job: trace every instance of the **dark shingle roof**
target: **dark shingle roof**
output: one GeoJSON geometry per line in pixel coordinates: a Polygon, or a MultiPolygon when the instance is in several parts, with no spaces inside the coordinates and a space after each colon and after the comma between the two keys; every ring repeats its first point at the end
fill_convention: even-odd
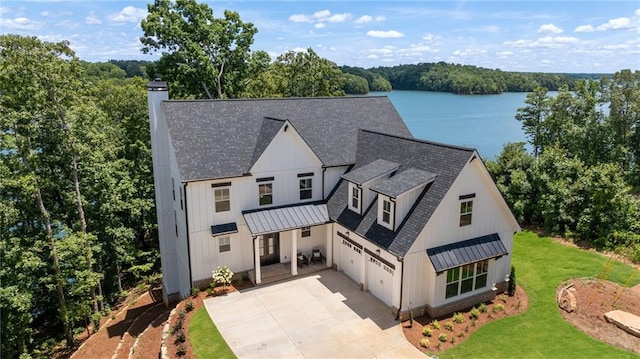
{"type": "Polygon", "coordinates": [[[360,185],[366,182],[382,175],[396,170],[400,167],[399,163],[388,161],[383,159],[379,159],[372,162],[351,171],[343,175],[342,178],[347,180],[353,183],[360,185]]]}
{"type": "MultiPolygon", "coordinates": [[[[410,132],[388,98],[384,97],[367,96],[363,97],[299,98],[187,101],[163,101],[162,108],[168,127],[182,179],[186,182],[190,181],[239,176],[248,173],[252,163],[262,152],[256,151],[258,142],[269,138],[276,125],[275,120],[265,121],[267,117],[290,121],[325,166],[349,165],[355,163],[357,129],[365,129],[402,136],[411,137],[410,132]]],[[[262,150],[266,147],[260,142],[262,150]]]]}
{"type": "Polygon", "coordinates": [[[433,265],[436,272],[441,272],[448,269],[480,261],[486,259],[493,258],[508,254],[508,253],[498,234],[492,234],[428,249],[427,253],[433,265]]]}
{"type": "Polygon", "coordinates": [[[370,188],[374,191],[381,193],[394,198],[406,192],[419,186],[427,184],[435,180],[437,175],[433,173],[414,168],[409,168],[389,178],[380,181],[370,188]]]}
{"type": "Polygon", "coordinates": [[[358,144],[354,169],[379,159],[383,159],[402,164],[396,176],[411,167],[439,175],[434,180],[426,186],[405,218],[399,225],[395,232],[387,229],[377,223],[377,197],[362,215],[358,215],[347,208],[347,197],[348,183],[344,180],[340,181],[337,188],[328,199],[328,208],[331,219],[396,255],[404,256],[423,229],[458,175],[474,153],[474,149],[452,146],[363,130],[358,134],[358,144]]]}

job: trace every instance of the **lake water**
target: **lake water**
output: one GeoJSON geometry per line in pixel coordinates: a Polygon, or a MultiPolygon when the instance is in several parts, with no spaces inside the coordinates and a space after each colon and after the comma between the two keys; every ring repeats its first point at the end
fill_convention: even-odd
{"type": "Polygon", "coordinates": [[[370,94],[388,96],[416,138],[475,148],[484,159],[494,159],[502,150],[503,145],[509,142],[526,142],[526,138],[522,130],[520,122],[515,119],[517,109],[525,106],[526,93],[506,93],[495,95],[457,95],[448,93],[417,91],[394,91],[385,93],[375,92],[370,94]]]}

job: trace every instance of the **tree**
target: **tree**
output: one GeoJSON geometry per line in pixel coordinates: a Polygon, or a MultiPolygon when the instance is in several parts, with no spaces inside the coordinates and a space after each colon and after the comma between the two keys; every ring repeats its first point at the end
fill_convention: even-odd
{"type": "Polygon", "coordinates": [[[238,13],[224,10],[224,18],[215,18],[212,9],[206,4],[200,4],[193,0],[155,0],[153,4],[148,5],[148,16],[140,23],[145,35],[139,39],[144,46],[143,53],[162,52],[162,56],[157,63],[146,70],[152,77],[160,76],[167,81],[175,97],[217,98],[230,97],[237,97],[242,89],[240,85],[245,75],[246,66],[254,36],[257,31],[253,24],[243,22],[238,13]]]}
{"type": "Polygon", "coordinates": [[[509,278],[508,289],[507,291],[509,296],[514,296],[516,291],[516,279],[515,268],[512,264],[509,278]]]}
{"type": "Polygon", "coordinates": [[[345,82],[343,89],[346,94],[366,94],[369,92],[369,88],[368,83],[366,79],[358,76],[346,73],[344,74],[345,82]]]}
{"type": "Polygon", "coordinates": [[[546,144],[545,131],[544,125],[550,110],[549,105],[549,99],[547,96],[547,89],[542,87],[538,87],[531,93],[527,94],[525,101],[526,107],[519,108],[515,118],[522,123],[523,130],[528,137],[533,149],[533,155],[537,158],[542,152],[546,144]]]}
{"type": "Polygon", "coordinates": [[[344,96],[343,86],[345,80],[342,73],[335,63],[320,57],[310,48],[305,52],[299,52],[289,51],[281,55],[258,77],[249,81],[245,95],[247,97],[302,97],[325,96],[344,96]]]}

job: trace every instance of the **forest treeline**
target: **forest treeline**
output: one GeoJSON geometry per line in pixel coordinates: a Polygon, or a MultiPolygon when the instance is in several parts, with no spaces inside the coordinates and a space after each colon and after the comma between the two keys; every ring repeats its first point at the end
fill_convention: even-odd
{"type": "Polygon", "coordinates": [[[614,251],[640,264],[640,71],[623,70],[601,80],[578,80],[573,91],[561,86],[556,96],[548,96],[546,88],[538,88],[526,97],[525,106],[518,110],[516,116],[528,138],[529,153],[524,143],[507,144],[495,161],[488,161],[486,165],[520,224],[538,226],[549,232],[579,241],[585,241],[594,247],[614,251]]]}

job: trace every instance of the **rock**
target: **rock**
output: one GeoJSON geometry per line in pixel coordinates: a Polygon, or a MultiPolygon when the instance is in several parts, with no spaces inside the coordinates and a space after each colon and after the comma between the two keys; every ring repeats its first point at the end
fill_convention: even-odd
{"type": "Polygon", "coordinates": [[[576,310],[577,305],[575,296],[567,288],[563,288],[560,292],[557,299],[558,304],[560,308],[570,313],[576,310]]]}
{"type": "Polygon", "coordinates": [[[640,317],[630,313],[619,310],[614,310],[604,314],[606,321],[614,324],[621,329],[630,334],[640,338],[640,317]]]}

